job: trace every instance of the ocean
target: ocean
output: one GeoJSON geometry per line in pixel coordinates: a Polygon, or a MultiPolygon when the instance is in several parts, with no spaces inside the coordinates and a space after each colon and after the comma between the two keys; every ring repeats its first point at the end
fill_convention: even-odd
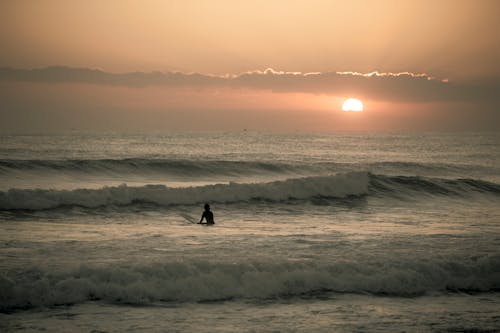
{"type": "Polygon", "coordinates": [[[53,134],[0,134],[0,331],[5,332],[59,331],[64,332],[479,332],[500,332],[500,133],[346,133],[174,132],[134,133],[73,131],[53,134]],[[205,203],[209,203],[216,219],[214,226],[197,225],[205,203]]]}

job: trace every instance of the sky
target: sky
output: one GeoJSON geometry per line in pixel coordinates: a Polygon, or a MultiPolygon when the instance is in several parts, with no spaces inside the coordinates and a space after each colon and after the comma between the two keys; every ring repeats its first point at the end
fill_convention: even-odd
{"type": "Polygon", "coordinates": [[[0,1],[0,131],[77,129],[92,130],[258,130],[281,131],[418,130],[500,130],[500,21],[500,2],[495,0],[337,1],[257,1],[217,0],[207,1],[126,1],[19,0],[0,1]],[[343,112],[341,106],[346,98],[359,98],[364,104],[364,112],[343,112]]]}

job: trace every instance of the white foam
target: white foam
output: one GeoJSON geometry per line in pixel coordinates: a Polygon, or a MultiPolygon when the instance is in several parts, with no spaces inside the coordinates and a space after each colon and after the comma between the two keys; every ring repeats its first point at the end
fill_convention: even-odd
{"type": "Polygon", "coordinates": [[[161,205],[194,204],[205,202],[231,202],[246,201],[254,199],[277,201],[291,199],[305,199],[318,196],[342,198],[351,195],[360,195],[368,193],[369,175],[364,172],[354,172],[332,176],[299,178],[267,183],[242,184],[238,183],[222,184],[182,188],[172,188],[162,185],[149,185],[138,187],[130,187],[125,184],[115,187],[106,187],[99,189],[58,190],[38,189],[34,190],[18,189],[12,189],[0,193],[0,209],[6,210],[15,209],[46,209],[69,205],[74,205],[86,207],[96,207],[108,205],[126,205],[137,201],[154,203],[161,205]]]}
{"type": "Polygon", "coordinates": [[[184,262],[156,263],[147,265],[115,266],[89,268],[85,267],[66,272],[48,272],[39,268],[32,268],[9,278],[0,275],[0,301],[2,310],[27,307],[77,303],[93,300],[101,300],[111,302],[143,304],[159,301],[177,301],[184,302],[241,298],[264,299],[327,292],[384,294],[405,297],[425,294],[431,292],[468,291],[485,292],[500,289],[500,256],[486,256],[475,260],[465,260],[461,262],[442,261],[400,262],[339,262],[335,263],[259,262],[236,263],[184,262]]]}

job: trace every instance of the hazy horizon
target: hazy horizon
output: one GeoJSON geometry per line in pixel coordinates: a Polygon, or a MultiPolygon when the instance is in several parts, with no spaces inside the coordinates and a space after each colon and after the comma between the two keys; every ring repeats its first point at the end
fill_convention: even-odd
{"type": "Polygon", "coordinates": [[[402,3],[390,0],[375,3],[363,1],[284,1],[262,2],[202,1],[142,2],[88,1],[85,5],[56,0],[42,2],[5,2],[0,5],[0,120],[0,132],[80,129],[91,130],[188,130],[230,131],[246,129],[266,131],[383,131],[500,130],[500,39],[496,33],[500,27],[495,15],[500,9],[497,1],[419,1],[402,3]],[[342,112],[342,103],[349,98],[358,98],[364,105],[364,112],[342,112]]]}

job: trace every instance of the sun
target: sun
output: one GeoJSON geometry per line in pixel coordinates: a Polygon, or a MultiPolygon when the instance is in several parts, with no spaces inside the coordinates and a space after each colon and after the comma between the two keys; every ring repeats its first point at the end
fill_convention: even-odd
{"type": "Polygon", "coordinates": [[[363,104],[360,100],[352,98],[350,98],[343,102],[342,109],[344,111],[353,111],[358,112],[363,111],[363,104]]]}

